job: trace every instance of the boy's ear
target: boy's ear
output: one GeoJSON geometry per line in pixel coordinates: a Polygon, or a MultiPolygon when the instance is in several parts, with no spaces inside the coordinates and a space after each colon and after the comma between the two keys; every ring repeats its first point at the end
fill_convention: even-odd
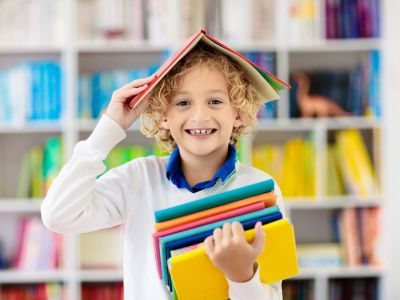
{"type": "Polygon", "coordinates": [[[166,118],[164,117],[160,124],[161,126],[161,128],[169,130],[169,126],[166,118]]]}
{"type": "Polygon", "coordinates": [[[242,120],[239,112],[237,112],[235,118],[233,126],[236,127],[241,127],[239,126],[243,125],[243,121],[242,120]]]}

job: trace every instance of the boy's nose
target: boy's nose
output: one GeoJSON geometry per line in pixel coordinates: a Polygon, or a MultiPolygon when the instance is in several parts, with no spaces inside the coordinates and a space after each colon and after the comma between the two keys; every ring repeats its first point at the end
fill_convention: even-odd
{"type": "Polygon", "coordinates": [[[194,110],[192,115],[191,118],[192,121],[197,121],[195,122],[202,121],[207,121],[211,119],[210,112],[206,109],[203,107],[199,107],[194,110]]]}

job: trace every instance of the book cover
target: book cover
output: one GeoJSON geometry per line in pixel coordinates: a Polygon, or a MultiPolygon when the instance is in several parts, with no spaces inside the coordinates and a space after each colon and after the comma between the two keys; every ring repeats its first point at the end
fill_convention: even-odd
{"type": "MultiPolygon", "coordinates": [[[[171,274],[178,299],[182,300],[211,299],[228,299],[228,285],[224,276],[212,263],[209,259],[205,251],[204,246],[200,248],[171,258],[171,274]]],[[[258,265],[260,269],[260,277],[262,282],[267,283],[271,283],[291,277],[298,273],[298,268],[294,235],[294,231],[292,226],[286,218],[281,220],[267,224],[262,227],[267,237],[264,250],[257,260],[258,265]]],[[[251,242],[254,238],[255,230],[253,229],[245,232],[246,239],[251,242]]]]}

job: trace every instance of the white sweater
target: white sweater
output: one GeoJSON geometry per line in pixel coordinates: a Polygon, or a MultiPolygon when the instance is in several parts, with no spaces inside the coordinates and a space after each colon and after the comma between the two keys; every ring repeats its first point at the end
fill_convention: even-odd
{"type": "MultiPolygon", "coordinates": [[[[95,178],[105,170],[104,160],[112,149],[127,136],[124,130],[110,118],[104,115],[88,139],[77,143],[70,161],[65,165],[53,183],[41,206],[41,213],[44,224],[51,230],[62,233],[83,233],[117,225],[124,224],[124,244],[123,265],[124,291],[125,299],[156,300],[171,299],[170,295],[159,279],[155,262],[152,235],[155,222],[154,211],[185,203],[217,193],[229,190],[271,178],[269,175],[255,168],[236,162],[236,174],[222,185],[220,180],[212,187],[193,193],[183,188],[178,188],[167,179],[166,172],[169,157],[160,158],[153,156],[135,159],[119,167],[112,169],[98,179],[95,178]]],[[[255,275],[249,282],[239,283],[228,281],[230,298],[235,300],[266,299],[282,299],[281,281],[269,286],[260,282],[258,269],[255,275]]],[[[279,187],[276,185],[278,200],[282,213],[284,213],[279,187]]]]}

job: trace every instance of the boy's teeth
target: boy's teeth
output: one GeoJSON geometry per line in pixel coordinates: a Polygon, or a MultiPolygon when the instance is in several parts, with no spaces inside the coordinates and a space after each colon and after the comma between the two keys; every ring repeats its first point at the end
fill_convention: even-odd
{"type": "Polygon", "coordinates": [[[198,134],[196,135],[203,134],[210,134],[212,130],[210,129],[193,129],[195,130],[190,130],[190,133],[193,134],[198,134]]]}

